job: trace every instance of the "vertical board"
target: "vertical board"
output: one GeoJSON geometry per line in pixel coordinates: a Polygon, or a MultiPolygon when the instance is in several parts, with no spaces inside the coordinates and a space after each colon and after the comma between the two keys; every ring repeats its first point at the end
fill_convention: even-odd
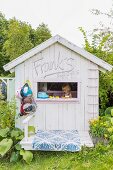
{"type": "Polygon", "coordinates": [[[90,61],[89,60],[88,73],[88,97],[87,95],[88,99],[87,103],[88,107],[88,111],[86,115],[86,130],[90,129],[89,128],[88,120],[89,121],[91,119],[98,117],[99,113],[99,98],[98,94],[99,82],[99,73],[98,66],[90,61]]]}
{"type": "MultiPolygon", "coordinates": [[[[66,120],[65,118],[63,119],[68,122],[66,123],[64,128],[67,130],[77,129],[76,128],[76,118],[77,110],[75,108],[76,105],[72,103],[72,105],[70,102],[68,105],[67,103],[68,112],[66,120]]],[[[64,117],[65,117],[65,112],[64,113],[64,117]]],[[[65,108],[65,104],[64,107],[65,108]]],[[[65,110],[66,109],[64,109],[64,110],[65,110]]]]}
{"type": "Polygon", "coordinates": [[[14,100],[15,94],[15,79],[9,79],[9,101],[14,100]]]}
{"type": "Polygon", "coordinates": [[[51,104],[47,103],[49,104],[46,104],[46,108],[45,113],[46,114],[45,117],[45,129],[48,130],[58,130],[58,104],[55,103],[51,104]]]}
{"type": "MultiPolygon", "coordinates": [[[[24,84],[24,63],[23,63],[19,65],[15,68],[15,91],[22,87],[24,84]]],[[[23,129],[23,127],[22,122],[23,118],[18,116],[20,112],[20,103],[21,105],[20,101],[21,103],[20,99],[18,99],[16,100],[17,104],[17,108],[15,122],[15,126],[21,129],[23,129]]]]}
{"type": "Polygon", "coordinates": [[[63,104],[61,103],[59,103],[58,112],[58,129],[61,130],[63,129],[63,104]]]}
{"type": "Polygon", "coordinates": [[[80,131],[84,131],[85,129],[85,117],[87,113],[86,114],[87,110],[86,106],[87,100],[87,90],[86,92],[87,88],[87,63],[89,62],[82,57],[80,57],[80,78],[81,86],[80,91],[81,89],[80,93],[81,97],[80,95],[80,103],[79,108],[80,106],[80,111],[78,117],[79,118],[77,118],[80,123],[79,128],[80,131]]]}
{"type": "Polygon", "coordinates": [[[25,74],[24,79],[25,83],[27,80],[30,82],[30,85],[33,91],[33,71],[32,62],[32,58],[30,58],[30,59],[25,61],[24,64],[24,76],[25,74]]]}
{"type": "Polygon", "coordinates": [[[62,127],[65,131],[66,130],[69,128],[70,123],[73,123],[71,122],[70,121],[71,116],[70,118],[68,110],[68,105],[69,104],[66,103],[62,104],[62,114],[61,112],[63,121],[62,127]]]}
{"type": "Polygon", "coordinates": [[[37,110],[35,114],[35,126],[36,128],[41,130],[45,130],[46,123],[45,120],[46,120],[45,117],[45,105],[42,103],[37,103],[37,110]]]}

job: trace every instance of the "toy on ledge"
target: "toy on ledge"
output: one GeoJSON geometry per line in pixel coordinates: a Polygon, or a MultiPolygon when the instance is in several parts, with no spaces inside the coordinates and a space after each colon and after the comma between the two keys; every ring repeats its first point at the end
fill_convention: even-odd
{"type": "Polygon", "coordinates": [[[49,95],[45,92],[38,92],[38,93],[37,97],[41,99],[45,99],[49,98],[49,95]]]}

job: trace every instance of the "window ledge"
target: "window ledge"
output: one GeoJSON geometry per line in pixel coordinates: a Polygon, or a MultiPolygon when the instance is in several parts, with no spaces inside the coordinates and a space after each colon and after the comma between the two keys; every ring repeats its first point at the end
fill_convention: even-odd
{"type": "Polygon", "coordinates": [[[37,97],[36,102],[43,102],[47,103],[51,102],[55,103],[54,102],[58,103],[63,102],[76,102],[80,100],[77,98],[65,98],[67,99],[61,98],[54,98],[50,99],[52,98],[42,99],[38,98],[37,97]]]}

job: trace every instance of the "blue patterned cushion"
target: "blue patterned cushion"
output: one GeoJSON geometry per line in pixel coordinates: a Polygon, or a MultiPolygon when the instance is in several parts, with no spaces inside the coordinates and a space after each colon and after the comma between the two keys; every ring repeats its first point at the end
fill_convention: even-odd
{"type": "Polygon", "coordinates": [[[34,150],[38,150],[53,151],[69,151],[73,152],[78,151],[81,149],[80,136],[79,138],[78,131],[76,130],[65,130],[67,131],[63,130],[38,130],[38,132],[37,132],[33,141],[33,142],[32,146],[34,150]]]}

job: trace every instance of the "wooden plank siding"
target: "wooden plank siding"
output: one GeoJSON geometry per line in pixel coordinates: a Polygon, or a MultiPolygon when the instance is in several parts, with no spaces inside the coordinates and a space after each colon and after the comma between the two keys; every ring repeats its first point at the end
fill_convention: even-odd
{"type": "Polygon", "coordinates": [[[86,117],[86,128],[87,130],[89,125],[88,122],[89,120],[95,118],[99,115],[99,97],[98,92],[99,88],[98,90],[99,86],[99,73],[98,66],[90,61],[89,60],[88,75],[88,84],[87,88],[88,86],[87,97],[88,107],[87,107],[88,109],[86,115],[87,119],[86,117]]]}
{"type": "MultiPolygon", "coordinates": [[[[98,65],[94,64],[80,55],[74,52],[68,48],[58,43],[55,43],[27,60],[23,63],[17,66],[16,65],[15,72],[16,76],[15,81],[16,86],[15,89],[17,89],[23,86],[26,80],[29,80],[31,83],[31,85],[35,99],[37,98],[37,82],[78,82],[78,100],[74,102],[61,102],[63,103],[57,102],[58,103],[52,102],[43,102],[37,101],[37,110],[35,114],[35,119],[30,122],[30,125],[34,125],[37,129],[48,130],[57,129],[61,130],[62,129],[67,130],[74,129],[78,129],[79,131],[83,131],[88,130],[89,126],[88,122],[90,118],[96,117],[98,114],[98,65]],[[53,74],[55,70],[51,70],[53,62],[57,62],[59,55],[62,57],[62,60],[67,60],[65,59],[71,58],[70,63],[73,67],[74,68],[70,74],[67,72],[63,73],[63,71],[59,74],[53,74]],[[49,73],[50,75],[45,76],[46,71],[44,69],[44,74],[41,74],[39,69],[37,75],[36,72],[35,66],[37,66],[37,60],[42,60],[43,59],[46,64],[49,60],[49,73]]],[[[23,118],[21,118],[16,121],[16,126],[21,128],[22,130],[22,122],[23,118]]],[[[61,63],[61,68],[62,67],[66,70],[70,66],[64,65],[62,65],[64,63],[61,63]]],[[[20,104],[18,100],[18,107],[20,107],[20,104]]],[[[17,112],[19,113],[19,108],[17,112]]],[[[57,67],[56,70],[57,72],[57,67]]]]}
{"type": "MultiPolygon", "coordinates": [[[[25,76],[24,71],[24,63],[23,63],[19,65],[15,68],[15,91],[22,87],[24,83],[24,74],[25,76]]],[[[20,99],[18,99],[16,100],[17,108],[15,122],[15,126],[21,129],[23,129],[23,125],[22,124],[23,118],[18,116],[20,112],[20,108],[21,102],[20,104],[20,99]]]]}

